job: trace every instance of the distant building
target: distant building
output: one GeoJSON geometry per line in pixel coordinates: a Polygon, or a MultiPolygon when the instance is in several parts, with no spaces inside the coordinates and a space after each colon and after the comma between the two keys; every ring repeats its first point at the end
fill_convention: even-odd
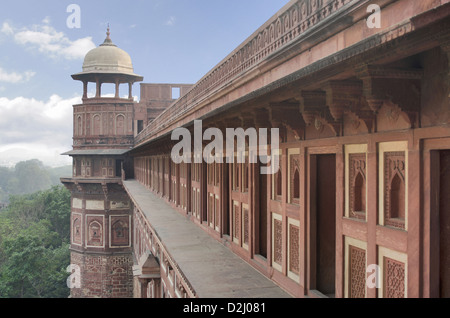
{"type": "MultiPolygon", "coordinates": [[[[316,297],[359,298],[450,297],[450,287],[450,75],[450,3],[437,1],[293,0],[278,12],[195,85],[163,84],[141,84],[141,99],[137,103],[132,100],[132,84],[143,80],[133,69],[129,55],[115,46],[108,35],[104,44],[88,53],[81,72],[72,77],[83,82],[84,94],[82,105],[74,105],[74,145],[68,155],[73,156],[73,176],[61,180],[72,193],[71,239],[71,262],[81,267],[81,288],[72,288],[72,297],[316,297]],[[171,160],[171,153],[178,141],[171,138],[175,128],[183,127],[194,135],[196,120],[202,120],[202,134],[209,128],[218,128],[224,135],[227,128],[277,129],[279,148],[273,142],[251,150],[247,142],[243,162],[220,162],[208,164],[203,160],[177,164],[171,160]],[[251,163],[250,153],[255,150],[280,158],[280,170],[274,174],[260,174],[266,162],[251,163]],[[129,85],[129,98],[101,97],[101,84],[129,85]],[[88,83],[96,83],[96,97],[87,98],[88,83]],[[368,6],[379,2],[381,12],[368,6]],[[380,17],[382,24],[371,23],[380,17]]],[[[191,149],[208,147],[210,141],[203,140],[191,149]]],[[[216,149],[215,157],[222,156],[220,149],[216,149]]]]}

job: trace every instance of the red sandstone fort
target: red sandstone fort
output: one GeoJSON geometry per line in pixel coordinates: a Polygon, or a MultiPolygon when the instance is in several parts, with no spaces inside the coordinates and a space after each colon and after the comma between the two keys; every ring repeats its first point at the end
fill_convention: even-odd
{"type": "Polygon", "coordinates": [[[73,157],[73,176],[61,180],[71,192],[71,262],[80,269],[80,286],[71,289],[71,297],[178,297],[218,297],[222,298],[287,297],[383,298],[450,297],[450,100],[450,0],[292,0],[195,84],[140,84],[140,101],[133,101],[132,85],[143,81],[143,77],[135,73],[130,56],[112,42],[109,30],[105,42],[87,54],[81,72],[71,76],[84,85],[82,103],[73,107],[73,150],[65,154],[73,157]],[[193,133],[194,120],[202,120],[203,131],[209,128],[276,128],[279,132],[279,148],[268,143],[263,150],[280,157],[280,171],[267,175],[259,173],[262,163],[250,163],[247,148],[244,162],[203,163],[173,163],[170,152],[177,142],[171,139],[171,131],[182,126],[193,133]],[[104,83],[115,84],[115,97],[103,97],[101,89],[104,83]],[[374,3],[380,10],[380,26],[370,21],[378,11],[367,10],[374,3]],[[129,85],[129,98],[119,96],[120,85],[129,85]],[[96,95],[88,98],[88,85],[95,85],[96,95]]]}

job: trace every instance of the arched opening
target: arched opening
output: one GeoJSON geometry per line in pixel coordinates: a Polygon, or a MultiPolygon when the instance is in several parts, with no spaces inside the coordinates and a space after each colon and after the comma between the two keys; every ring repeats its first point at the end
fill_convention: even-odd
{"type": "Polygon", "coordinates": [[[89,225],[89,229],[88,234],[89,232],[89,238],[88,245],[95,246],[101,246],[103,243],[103,231],[102,226],[99,222],[95,221],[92,221],[89,225]]]}
{"type": "Polygon", "coordinates": [[[281,171],[280,169],[276,175],[276,180],[275,178],[276,186],[276,193],[277,199],[281,199],[282,193],[282,176],[281,171]]]}
{"type": "Polygon", "coordinates": [[[114,246],[125,246],[129,245],[129,231],[128,224],[121,220],[119,220],[114,223],[113,224],[112,229],[112,233],[111,244],[114,246]]]}
{"type": "Polygon", "coordinates": [[[76,218],[73,222],[73,228],[72,232],[73,236],[73,242],[78,243],[80,243],[81,237],[81,222],[79,218],[76,218]]]}
{"type": "Polygon", "coordinates": [[[220,172],[221,165],[219,163],[215,163],[215,185],[217,188],[220,184],[221,179],[220,172]]]}
{"type": "Polygon", "coordinates": [[[93,135],[97,135],[95,136],[101,135],[101,122],[100,117],[99,115],[95,115],[93,118],[93,135]]]}
{"type": "Polygon", "coordinates": [[[113,234],[115,238],[121,238],[126,237],[125,233],[126,229],[122,221],[117,221],[113,226],[113,234]]]}
{"type": "Polygon", "coordinates": [[[81,116],[78,116],[77,119],[77,135],[80,136],[83,134],[83,129],[82,120],[81,116]]]}
{"type": "Polygon", "coordinates": [[[405,189],[403,180],[396,173],[391,182],[390,193],[390,218],[395,218],[405,220],[405,189]]]}
{"type": "Polygon", "coordinates": [[[125,135],[125,117],[122,115],[118,115],[116,118],[116,135],[125,135]]]}
{"type": "Polygon", "coordinates": [[[366,188],[365,181],[361,173],[358,173],[354,181],[353,196],[353,212],[360,212],[365,213],[366,205],[366,188]]]}
{"type": "Polygon", "coordinates": [[[299,199],[300,197],[300,183],[299,174],[299,170],[296,168],[294,172],[293,183],[293,199],[299,199]]]}
{"type": "Polygon", "coordinates": [[[129,88],[127,84],[121,83],[121,86],[119,83],[118,94],[119,98],[126,99],[130,98],[129,97],[129,88]]]}
{"type": "Polygon", "coordinates": [[[244,189],[244,192],[248,192],[249,176],[249,167],[247,162],[244,166],[244,178],[243,182],[244,186],[243,185],[244,189]]]}
{"type": "Polygon", "coordinates": [[[116,94],[116,85],[113,83],[102,83],[100,93],[102,98],[114,98],[116,94]]]}
{"type": "Polygon", "coordinates": [[[91,234],[93,238],[95,238],[100,237],[101,231],[101,225],[97,222],[93,221],[90,225],[91,234]]]}

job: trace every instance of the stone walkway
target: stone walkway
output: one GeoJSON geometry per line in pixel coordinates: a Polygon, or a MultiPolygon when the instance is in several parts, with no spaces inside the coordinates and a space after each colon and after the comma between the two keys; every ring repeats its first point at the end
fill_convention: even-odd
{"type": "Polygon", "coordinates": [[[223,245],[211,237],[197,225],[172,208],[162,199],[153,194],[138,182],[133,180],[123,181],[126,190],[135,204],[145,215],[168,251],[180,268],[200,298],[291,298],[291,296],[236,255],[223,245]]]}

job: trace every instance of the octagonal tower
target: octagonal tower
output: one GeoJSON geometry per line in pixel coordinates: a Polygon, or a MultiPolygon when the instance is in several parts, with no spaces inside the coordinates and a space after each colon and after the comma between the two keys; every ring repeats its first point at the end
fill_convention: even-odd
{"type": "Polygon", "coordinates": [[[135,74],[130,56],[112,42],[108,26],[107,36],[103,44],[87,53],[84,60],[82,72],[72,75],[73,79],[83,82],[83,91],[82,104],[74,105],[73,120],[74,125],[73,138],[73,150],[65,153],[73,158],[73,178],[64,178],[60,181],[72,192],[71,207],[71,264],[79,266],[81,288],[72,288],[71,297],[95,297],[108,298],[133,296],[132,273],[132,213],[130,200],[122,185],[122,179],[127,172],[123,167],[132,165],[123,164],[127,161],[126,153],[133,145],[135,130],[134,114],[137,103],[133,100],[132,87],[134,83],[142,81],[143,77],[135,74]],[[115,95],[102,96],[102,86],[105,82],[115,84],[115,95]],[[121,97],[119,87],[124,84],[128,85],[128,97],[121,97]],[[91,82],[95,84],[95,96],[88,96],[88,87],[91,82]]]}

